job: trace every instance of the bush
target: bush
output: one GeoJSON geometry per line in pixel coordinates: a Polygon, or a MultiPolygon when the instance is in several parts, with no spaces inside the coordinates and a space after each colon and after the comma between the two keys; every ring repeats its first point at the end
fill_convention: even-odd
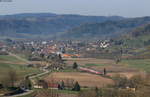
{"type": "Polygon", "coordinates": [[[143,87],[145,83],[146,83],[144,78],[141,77],[143,76],[137,75],[135,77],[134,75],[131,79],[130,77],[129,83],[129,87],[132,88],[136,88],[137,89],[142,87],[142,85],[143,87]]]}
{"type": "Polygon", "coordinates": [[[3,87],[2,83],[1,85],[0,83],[0,89],[4,88],[3,87]]]}
{"type": "Polygon", "coordinates": [[[117,75],[114,79],[115,84],[113,85],[117,88],[126,88],[128,84],[128,79],[125,77],[123,77],[119,75],[117,75]]]}
{"type": "Polygon", "coordinates": [[[78,64],[75,62],[74,61],[73,68],[73,69],[77,69],[78,68],[78,64]]]}

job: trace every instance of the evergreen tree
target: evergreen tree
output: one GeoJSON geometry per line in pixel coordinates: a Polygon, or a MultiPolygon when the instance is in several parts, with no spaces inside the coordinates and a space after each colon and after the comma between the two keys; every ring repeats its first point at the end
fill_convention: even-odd
{"type": "Polygon", "coordinates": [[[78,64],[75,62],[74,61],[73,68],[73,69],[77,69],[78,68],[78,64]]]}
{"type": "Polygon", "coordinates": [[[76,82],[72,90],[75,91],[80,91],[80,86],[78,82],[76,82]]]}
{"type": "Polygon", "coordinates": [[[98,87],[95,87],[95,89],[96,97],[100,97],[98,96],[100,95],[98,87]]]}
{"type": "Polygon", "coordinates": [[[40,56],[43,60],[45,55],[43,53],[42,52],[40,55],[40,56]]]}
{"type": "Polygon", "coordinates": [[[106,68],[104,68],[104,75],[108,74],[107,73],[106,68]]]}
{"type": "Polygon", "coordinates": [[[64,90],[65,89],[65,85],[63,80],[61,83],[61,89],[64,90]]]}
{"type": "Polygon", "coordinates": [[[58,84],[58,90],[62,90],[62,88],[60,84],[58,84]]]}
{"type": "Polygon", "coordinates": [[[2,83],[1,85],[0,83],[0,89],[4,88],[3,87],[2,83]]]}
{"type": "Polygon", "coordinates": [[[60,53],[58,56],[59,60],[62,60],[62,57],[60,53]]]}

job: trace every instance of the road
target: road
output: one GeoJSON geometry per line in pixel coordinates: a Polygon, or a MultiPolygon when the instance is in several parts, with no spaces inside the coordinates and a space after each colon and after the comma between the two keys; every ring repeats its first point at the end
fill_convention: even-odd
{"type": "MultiPolygon", "coordinates": [[[[36,84],[34,78],[43,76],[51,72],[46,70],[45,71],[45,72],[38,74],[37,74],[33,76],[31,76],[29,77],[31,81],[31,82],[34,84],[32,85],[36,84]]],[[[3,96],[6,97],[17,97],[24,96],[30,94],[34,92],[34,90],[28,90],[28,91],[23,93],[11,96],[3,96]]],[[[33,86],[33,87],[34,87],[35,86],[33,86]]]]}
{"type": "MultiPolygon", "coordinates": [[[[32,84],[33,82],[33,85],[37,84],[36,83],[34,79],[34,78],[43,76],[51,72],[45,69],[43,69],[43,73],[37,74],[31,76],[32,75],[28,75],[30,76],[29,78],[31,82],[32,84]]],[[[24,96],[30,94],[34,92],[34,90],[29,90],[23,93],[11,96],[2,96],[5,97],[17,97],[24,96]]],[[[9,53],[9,55],[16,57],[16,58],[21,60],[27,63],[30,63],[30,61],[24,59],[19,56],[15,55],[16,54],[9,53]]],[[[33,87],[34,87],[34,86],[33,86],[33,87]]]]}
{"type": "Polygon", "coordinates": [[[32,90],[19,94],[11,96],[3,96],[6,97],[17,97],[24,96],[30,94],[34,92],[35,91],[32,90]]]}

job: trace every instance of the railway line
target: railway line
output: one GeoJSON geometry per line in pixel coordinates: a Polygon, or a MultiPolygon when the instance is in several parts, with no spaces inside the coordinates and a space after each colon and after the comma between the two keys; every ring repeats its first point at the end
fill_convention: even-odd
{"type": "Polygon", "coordinates": [[[83,67],[79,67],[79,70],[86,72],[95,74],[99,75],[103,75],[103,72],[98,71],[91,69],[83,67]]]}

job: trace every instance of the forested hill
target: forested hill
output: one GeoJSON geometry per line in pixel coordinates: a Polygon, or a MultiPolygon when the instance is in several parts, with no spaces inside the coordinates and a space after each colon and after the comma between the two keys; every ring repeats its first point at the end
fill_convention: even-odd
{"type": "Polygon", "coordinates": [[[132,36],[131,37],[137,38],[138,37],[145,36],[149,35],[150,37],[150,24],[145,24],[147,25],[144,25],[140,27],[137,28],[130,33],[128,33],[132,36]]]}
{"type": "Polygon", "coordinates": [[[147,24],[150,23],[150,17],[130,18],[125,18],[117,16],[112,16],[108,17],[102,16],[92,16],[72,15],[66,15],[62,14],[62,15],[50,13],[23,13],[25,14],[6,15],[0,16],[0,36],[3,37],[25,38],[40,38],[38,37],[47,38],[55,38],[53,37],[60,39],[87,39],[95,39],[110,38],[119,36],[126,33],[131,32],[136,28],[147,24]]]}
{"type": "Polygon", "coordinates": [[[117,38],[114,38],[115,43],[117,43],[118,44],[126,47],[126,46],[130,48],[142,48],[146,47],[150,45],[150,24],[147,24],[140,26],[134,29],[131,29],[133,30],[117,38]]]}
{"type": "Polygon", "coordinates": [[[150,17],[144,17],[140,18],[134,18],[126,19],[118,21],[111,21],[100,23],[90,23],[84,24],[78,27],[76,27],[72,29],[70,29],[65,35],[64,33],[64,37],[77,38],[97,38],[95,37],[99,38],[110,37],[114,37],[127,33],[131,31],[137,27],[139,27],[146,24],[150,23],[150,17]]]}
{"type": "Polygon", "coordinates": [[[82,24],[89,23],[100,23],[108,21],[116,21],[124,19],[123,17],[115,16],[108,17],[102,16],[90,16],[72,15],[61,15],[50,13],[27,13],[23,14],[9,15],[0,16],[0,36],[20,37],[26,37],[34,35],[41,36],[43,35],[50,36],[56,35],[78,26],[82,24]]]}

